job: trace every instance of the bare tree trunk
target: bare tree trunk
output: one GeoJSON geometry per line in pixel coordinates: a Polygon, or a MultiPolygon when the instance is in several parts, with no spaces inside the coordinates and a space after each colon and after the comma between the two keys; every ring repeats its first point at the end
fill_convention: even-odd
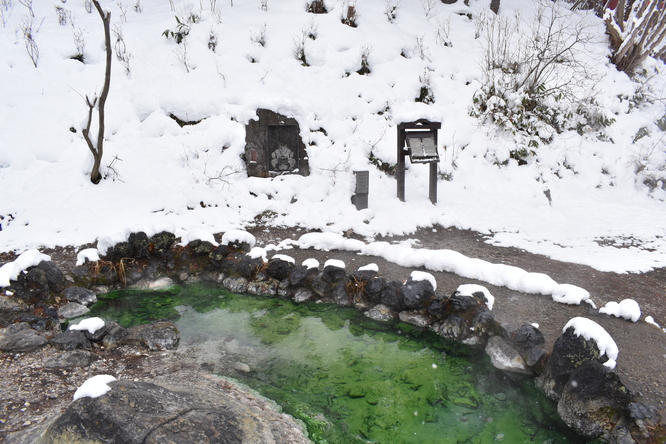
{"type": "Polygon", "coordinates": [[[105,118],[104,109],[106,100],[109,92],[111,76],[111,66],[112,54],[110,32],[110,26],[111,12],[103,12],[98,0],[91,0],[103,21],[106,50],[106,60],[104,85],[99,100],[96,96],[92,99],[86,95],[86,102],[89,108],[87,126],[82,132],[85,140],[94,158],[94,162],[90,177],[93,184],[98,184],[102,178],[100,171],[101,162],[103,154],[103,147],[105,128],[105,118]],[[98,133],[96,147],[90,136],[90,130],[92,122],[94,108],[97,104],[98,112],[98,133]]]}
{"type": "Polygon", "coordinates": [[[498,14],[500,6],[500,0],[491,0],[490,7],[491,11],[492,11],[496,14],[498,14]]]}

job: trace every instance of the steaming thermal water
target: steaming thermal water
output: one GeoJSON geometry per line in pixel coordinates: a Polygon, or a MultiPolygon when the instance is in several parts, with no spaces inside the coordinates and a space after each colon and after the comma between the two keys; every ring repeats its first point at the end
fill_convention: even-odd
{"type": "Polygon", "coordinates": [[[102,317],[129,326],[164,318],[174,320],[181,333],[180,350],[191,354],[203,369],[238,380],[281,405],[284,411],[305,422],[310,438],[316,443],[498,443],[561,443],[584,442],[562,428],[553,403],[543,397],[530,382],[511,382],[492,369],[484,353],[445,341],[430,332],[422,332],[406,324],[382,323],[368,319],[356,310],[322,303],[296,304],[287,300],[230,294],[223,290],[197,285],[157,292],[123,291],[102,296],[89,315],[102,317]]]}

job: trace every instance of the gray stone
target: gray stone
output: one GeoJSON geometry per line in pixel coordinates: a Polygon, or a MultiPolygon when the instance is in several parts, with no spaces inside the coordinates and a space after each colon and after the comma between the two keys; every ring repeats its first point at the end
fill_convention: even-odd
{"type": "Polygon", "coordinates": [[[462,340],[468,336],[470,331],[468,322],[459,316],[451,315],[442,322],[435,330],[442,337],[453,340],[462,340]]]}
{"type": "Polygon", "coordinates": [[[345,269],[332,265],[326,265],[323,270],[321,277],[324,282],[331,283],[338,282],[346,278],[346,274],[345,269]]]}
{"type": "Polygon", "coordinates": [[[435,296],[434,290],[432,284],[426,280],[420,280],[414,281],[410,277],[402,287],[401,290],[404,304],[409,309],[415,309],[424,308],[435,296]]]}
{"type": "Polygon", "coordinates": [[[28,306],[24,302],[13,297],[9,297],[0,295],[0,311],[7,312],[20,312],[28,310],[28,306]]]}
{"type": "Polygon", "coordinates": [[[81,367],[85,367],[91,364],[97,357],[95,354],[87,350],[72,350],[70,351],[66,351],[48,360],[44,365],[48,368],[60,368],[81,367]]]}
{"type": "Polygon", "coordinates": [[[400,321],[422,328],[428,327],[431,323],[431,319],[427,316],[417,311],[401,311],[399,314],[400,321]]]}
{"type": "Polygon", "coordinates": [[[70,302],[65,305],[59,308],[58,315],[60,319],[73,319],[83,315],[90,311],[87,307],[79,303],[75,302],[70,302]]]}
{"type": "Polygon", "coordinates": [[[87,306],[91,305],[97,302],[97,298],[95,293],[89,289],[78,287],[69,287],[64,290],[63,294],[69,302],[75,302],[87,306]]]}
{"type": "Polygon", "coordinates": [[[42,433],[39,428],[9,442],[32,442],[36,444],[55,443],[115,443],[119,444],[160,443],[184,444],[188,443],[208,443],[229,444],[252,443],[273,444],[289,442],[297,444],[308,442],[295,422],[286,420],[284,416],[259,403],[237,398],[227,392],[224,382],[201,375],[201,380],[197,387],[174,386],[164,387],[145,382],[125,381],[114,381],[108,384],[112,390],[97,398],[83,397],[73,402],[64,413],[53,421],[42,433]]]}
{"type": "Polygon", "coordinates": [[[294,297],[294,301],[300,303],[304,302],[310,299],[314,296],[314,294],[311,290],[303,288],[299,288],[295,293],[294,297]]]}
{"type": "Polygon", "coordinates": [[[64,275],[60,269],[51,261],[43,261],[38,264],[36,268],[40,269],[46,274],[47,282],[48,286],[50,290],[56,293],[62,292],[64,290],[66,283],[64,275]]]}
{"type": "Polygon", "coordinates": [[[279,282],[272,279],[268,279],[264,281],[253,281],[249,282],[247,288],[246,292],[250,294],[256,295],[269,296],[275,296],[277,293],[277,289],[279,282]]]}
{"type": "Polygon", "coordinates": [[[223,286],[231,292],[236,293],[246,293],[248,288],[248,282],[246,278],[240,277],[230,277],[223,280],[223,286]]]}
{"type": "Polygon", "coordinates": [[[74,330],[69,330],[53,337],[50,341],[51,344],[60,349],[69,351],[77,349],[90,349],[92,344],[83,332],[74,330]]]}
{"type": "Polygon", "coordinates": [[[501,370],[510,372],[526,374],[531,374],[531,372],[526,366],[525,362],[520,354],[507,340],[500,336],[493,336],[488,339],[485,350],[487,355],[489,356],[494,367],[501,370]]]}
{"type": "Polygon", "coordinates": [[[394,321],[396,318],[396,314],[388,307],[382,304],[378,304],[365,312],[365,316],[378,321],[385,321],[383,322],[394,321]]]}
{"type": "Polygon", "coordinates": [[[129,345],[142,346],[146,347],[152,351],[175,349],[178,345],[180,339],[178,329],[172,322],[164,321],[158,321],[150,324],[141,325],[130,328],[126,331],[127,335],[122,338],[123,345],[129,345]]]}
{"type": "Polygon", "coordinates": [[[27,327],[19,328],[21,329],[8,327],[9,328],[0,329],[0,351],[11,353],[24,352],[30,352],[42,347],[48,343],[48,340],[37,332],[27,327]]]}

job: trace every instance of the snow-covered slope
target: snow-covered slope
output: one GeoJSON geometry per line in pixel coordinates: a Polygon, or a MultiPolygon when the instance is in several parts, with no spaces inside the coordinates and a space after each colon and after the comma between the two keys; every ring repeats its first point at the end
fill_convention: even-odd
{"type": "MultiPolygon", "coordinates": [[[[54,3],[69,13],[67,23],[60,26],[53,2],[35,2],[33,36],[40,53],[36,68],[28,55],[20,26],[29,18],[28,8],[14,1],[0,35],[0,251],[43,246],[78,245],[125,230],[171,226],[178,235],[191,230],[218,232],[247,226],[259,216],[273,224],[304,227],[339,233],[350,229],[369,238],[376,234],[402,234],[435,224],[468,228],[492,235],[491,241],[610,271],[640,271],[666,265],[666,190],[645,187],[638,170],[658,175],[665,164],[664,135],[654,123],[665,114],[663,102],[647,102],[630,111],[629,100],[640,86],[608,64],[606,44],[590,45],[601,80],[597,100],[617,121],[607,129],[607,141],[569,131],[558,135],[523,166],[508,158],[514,140],[469,116],[473,95],[480,87],[482,46],[476,35],[479,19],[489,9],[486,2],[471,0],[469,5],[402,1],[392,24],[384,13],[391,1],[357,1],[358,25],[355,29],[340,22],[345,2],[328,0],[329,14],[308,14],[303,0],[173,0],[174,11],[167,0],[100,1],[111,12],[112,26],[121,31],[129,58],[129,75],[115,57],[107,113],[103,181],[95,186],[87,178],[93,161],[80,132],[88,117],[84,97],[102,91],[105,49],[100,16],[86,12],[83,0],[54,3]],[[240,155],[244,148],[245,126],[259,108],[267,108],[297,118],[309,153],[310,177],[247,178],[240,155]],[[428,201],[428,167],[412,164],[407,171],[406,203],[396,199],[396,181],[369,162],[370,155],[392,165],[396,160],[396,123],[421,118],[441,121],[438,206],[428,201]],[[350,201],[350,181],[354,170],[370,170],[369,210],[357,211],[350,201]],[[162,34],[195,15],[185,46],[162,34]],[[427,105],[413,101],[427,76],[436,102],[427,105]],[[75,33],[84,36],[84,64],[76,60],[75,33]],[[202,123],[181,128],[168,114],[202,123]],[[357,75],[364,53],[372,70],[369,75],[357,75]],[[308,66],[303,66],[293,54],[302,42],[308,66]],[[644,126],[650,133],[634,142],[636,134],[644,126]]],[[[661,62],[650,60],[644,64],[649,82],[641,87],[650,95],[665,97],[666,70],[661,62]]],[[[533,1],[503,0],[500,14],[532,14],[533,1]]],[[[580,13],[603,37],[603,25],[592,13],[580,13]]]]}

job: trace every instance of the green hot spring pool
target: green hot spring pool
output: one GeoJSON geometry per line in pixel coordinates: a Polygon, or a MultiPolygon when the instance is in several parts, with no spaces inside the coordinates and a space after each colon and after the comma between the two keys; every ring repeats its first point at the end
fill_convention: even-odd
{"type": "Polygon", "coordinates": [[[180,349],[192,351],[203,369],[240,381],[281,406],[283,410],[305,423],[310,439],[317,443],[435,443],[439,444],[472,443],[561,443],[586,442],[568,432],[557,416],[555,405],[536,390],[531,381],[518,383],[507,380],[494,370],[483,352],[446,341],[432,333],[399,323],[384,323],[371,320],[355,309],[320,303],[296,304],[288,300],[234,294],[207,285],[194,285],[159,291],[118,291],[101,296],[89,315],[115,321],[126,327],[162,319],[174,320],[181,333],[180,349]]]}

